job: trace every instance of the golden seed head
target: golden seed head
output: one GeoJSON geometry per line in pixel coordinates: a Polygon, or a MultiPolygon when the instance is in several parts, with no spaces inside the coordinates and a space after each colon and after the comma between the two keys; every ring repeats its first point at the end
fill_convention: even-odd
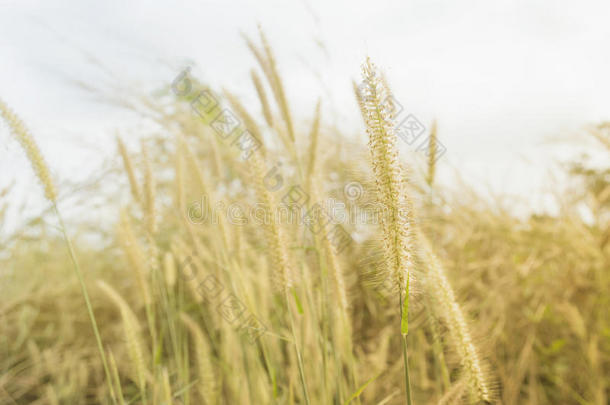
{"type": "Polygon", "coordinates": [[[148,150],[144,144],[142,144],[142,152],[144,159],[144,206],[147,230],[150,235],[154,235],[157,231],[156,212],[155,197],[156,199],[156,182],[153,174],[152,165],[149,155],[148,150]]]}
{"type": "Polygon", "coordinates": [[[141,389],[146,386],[148,371],[146,367],[145,350],[145,346],[141,334],[141,328],[136,315],[123,298],[113,287],[101,280],[97,281],[98,286],[116,306],[120,311],[122,319],[128,354],[132,363],[135,376],[135,381],[141,389]]]}
{"type": "Polygon", "coordinates": [[[476,397],[478,401],[491,401],[492,395],[485,376],[483,364],[476,347],[472,339],[469,328],[461,308],[456,299],[452,288],[439,261],[426,238],[420,234],[420,240],[423,251],[423,256],[428,266],[427,277],[427,289],[434,300],[437,308],[437,314],[445,320],[452,341],[460,358],[462,369],[465,374],[467,386],[472,395],[476,397]]]}
{"type": "Polygon", "coordinates": [[[19,117],[9,108],[7,104],[0,100],[0,114],[7,124],[10,130],[19,142],[24,150],[36,176],[38,177],[44,188],[46,198],[53,203],[57,203],[57,192],[49,169],[35,140],[19,117]]]}
{"type": "Polygon", "coordinates": [[[393,117],[395,107],[392,100],[392,95],[388,85],[368,58],[363,68],[363,83],[360,87],[360,91],[369,140],[369,147],[379,202],[383,208],[381,218],[384,240],[386,268],[394,280],[394,285],[401,291],[405,291],[410,271],[413,267],[412,230],[413,221],[412,206],[405,186],[403,170],[399,162],[395,124],[393,117]]]}
{"type": "Polygon", "coordinates": [[[259,151],[255,151],[247,161],[251,169],[257,195],[258,201],[264,211],[267,218],[264,222],[263,227],[272,266],[272,276],[275,287],[279,290],[289,289],[293,284],[293,274],[291,262],[286,248],[287,244],[286,238],[284,234],[284,230],[279,222],[273,217],[276,207],[274,196],[269,192],[264,183],[264,175],[265,171],[263,159],[259,151]]]}
{"type": "Polygon", "coordinates": [[[122,158],[125,169],[127,173],[131,191],[134,198],[137,202],[141,202],[141,191],[138,183],[136,177],[134,166],[130,155],[124,143],[120,137],[117,137],[117,141],[119,152],[122,158]]]}
{"type": "Polygon", "coordinates": [[[268,99],[260,78],[254,69],[251,72],[251,77],[258,95],[266,122],[269,127],[273,127],[273,118],[270,107],[268,99]]]}

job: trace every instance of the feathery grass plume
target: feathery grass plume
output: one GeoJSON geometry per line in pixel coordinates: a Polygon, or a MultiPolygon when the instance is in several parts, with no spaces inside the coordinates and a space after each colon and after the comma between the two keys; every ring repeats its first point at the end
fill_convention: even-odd
{"type": "Polygon", "coordinates": [[[449,370],[448,370],[443,349],[443,342],[441,336],[440,325],[438,320],[432,311],[432,304],[430,296],[426,295],[424,299],[426,300],[425,307],[426,305],[426,312],[430,321],[430,329],[432,336],[432,348],[437,366],[439,372],[437,376],[440,381],[443,390],[448,390],[451,384],[450,379],[449,370]]]}
{"type": "Polygon", "coordinates": [[[388,115],[393,119],[395,119],[397,110],[396,101],[392,93],[386,76],[383,71],[378,71],[380,84],[382,88],[383,88],[387,95],[383,102],[389,113],[388,115]]]}
{"type": "Polygon", "coordinates": [[[431,127],[428,148],[428,169],[427,182],[429,186],[432,186],[435,176],[436,166],[437,144],[437,122],[438,121],[434,120],[431,127]]]}
{"type": "Polygon", "coordinates": [[[213,366],[212,361],[212,353],[208,343],[202,331],[195,321],[185,313],[181,313],[180,317],[182,321],[188,328],[193,338],[196,356],[196,361],[198,372],[198,385],[200,394],[206,405],[212,405],[217,403],[218,397],[218,388],[213,366]]]}
{"type": "Polygon", "coordinates": [[[141,202],[141,191],[139,185],[137,181],[134,167],[133,162],[129,153],[124,143],[121,138],[117,136],[117,142],[120,155],[121,155],[125,170],[127,174],[130,186],[130,189],[133,197],[138,203],[141,202]]]}
{"type": "Polygon", "coordinates": [[[35,174],[43,186],[46,198],[53,203],[57,203],[57,192],[50,171],[42,154],[34,138],[19,117],[0,99],[0,115],[7,124],[12,133],[18,141],[25,152],[35,174]]]}
{"type": "Polygon", "coordinates": [[[144,143],[142,143],[142,152],[144,163],[144,206],[147,230],[150,236],[155,235],[157,230],[156,213],[155,201],[156,193],[156,183],[152,171],[152,164],[149,156],[148,149],[144,143]]]}
{"type": "Polygon", "coordinates": [[[426,275],[427,292],[431,295],[438,307],[437,313],[444,319],[447,325],[451,339],[455,346],[470,394],[478,401],[492,402],[492,395],[483,371],[482,361],[479,357],[478,351],[472,340],[466,319],[455,297],[451,286],[438,259],[424,235],[420,233],[419,240],[423,251],[425,262],[428,267],[426,275]]]}
{"type": "Polygon", "coordinates": [[[408,293],[407,289],[410,271],[413,267],[412,205],[408,197],[404,181],[403,170],[398,160],[397,138],[392,106],[388,105],[391,95],[389,89],[384,85],[376,68],[367,57],[363,70],[364,84],[362,88],[363,103],[369,137],[369,146],[379,201],[382,207],[381,220],[384,238],[386,269],[392,278],[395,287],[408,299],[408,293]]]}
{"type": "Polygon", "coordinates": [[[274,81],[269,78],[273,78],[273,74],[270,69],[269,63],[266,58],[266,57],[261,51],[254,43],[249,37],[242,33],[242,36],[246,43],[249,49],[252,53],[262,69],[264,74],[272,88],[272,92],[276,93],[273,89],[274,81]]]}
{"type": "Polygon", "coordinates": [[[259,33],[267,59],[269,66],[269,70],[273,76],[268,79],[274,82],[272,88],[274,91],[274,95],[287,129],[289,137],[294,144],[295,140],[295,136],[291,113],[287,101],[282,81],[278,72],[275,58],[272,52],[271,47],[261,27],[259,25],[259,33]]]}
{"type": "Polygon", "coordinates": [[[134,270],[138,287],[142,295],[144,302],[148,307],[152,302],[148,280],[148,274],[145,256],[132,228],[128,214],[123,209],[120,216],[120,222],[118,232],[120,242],[126,255],[129,266],[134,270]]]}
{"type": "Polygon", "coordinates": [[[261,67],[271,87],[275,99],[280,111],[281,116],[284,121],[289,138],[294,144],[295,136],[292,118],[281,79],[277,69],[275,58],[267,39],[261,27],[259,25],[259,34],[263,48],[264,54],[255,46],[251,40],[245,38],[248,46],[255,56],[261,67]]]}
{"type": "Polygon", "coordinates": [[[255,87],[261,106],[263,113],[266,122],[269,127],[273,127],[273,118],[270,107],[268,99],[260,78],[253,68],[251,71],[251,78],[255,87]]]}
{"type": "Polygon", "coordinates": [[[390,90],[385,81],[368,57],[362,69],[364,82],[361,87],[363,104],[374,176],[377,188],[378,199],[382,207],[381,220],[384,239],[385,261],[385,270],[392,279],[394,287],[398,290],[400,309],[403,358],[407,404],[412,404],[407,348],[409,301],[409,282],[414,263],[412,226],[413,222],[412,204],[408,198],[402,167],[399,162],[394,118],[395,108],[390,90]]]}
{"type": "Polygon", "coordinates": [[[285,291],[293,286],[293,271],[287,249],[287,241],[280,223],[274,216],[276,205],[274,197],[269,191],[264,183],[265,169],[262,157],[257,149],[250,157],[248,161],[257,195],[258,202],[265,215],[263,226],[265,236],[267,244],[268,252],[272,267],[272,280],[276,289],[280,291],[285,291]]]}
{"type": "Polygon", "coordinates": [[[10,130],[17,139],[25,152],[28,159],[36,175],[43,186],[46,198],[52,203],[63,237],[68,249],[69,255],[79,282],[89,317],[96,340],[97,346],[102,362],[112,400],[116,404],[114,391],[110,377],[110,372],[107,361],[98,327],[82,272],[71,240],[68,235],[64,222],[59,210],[57,202],[57,192],[48,167],[32,135],[18,116],[0,99],[0,115],[8,125],[10,130]]]}
{"type": "Polygon", "coordinates": [[[97,280],[98,286],[117,307],[120,310],[126,342],[128,354],[132,363],[134,373],[136,382],[142,393],[145,391],[148,375],[148,371],[146,367],[145,350],[145,346],[140,332],[141,328],[136,315],[131,309],[127,303],[115,289],[102,280],[97,280]]]}

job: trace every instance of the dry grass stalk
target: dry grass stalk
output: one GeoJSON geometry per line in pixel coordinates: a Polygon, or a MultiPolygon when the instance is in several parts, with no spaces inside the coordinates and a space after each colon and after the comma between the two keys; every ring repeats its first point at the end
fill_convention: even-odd
{"type": "Polygon", "coordinates": [[[320,127],[321,103],[322,102],[318,101],[315,111],[314,117],[311,128],[309,136],[310,142],[310,146],[308,155],[308,164],[306,173],[306,177],[311,183],[314,177],[317,172],[318,164],[318,160],[317,158],[319,154],[318,146],[320,133],[320,127]]]}
{"type": "Polygon", "coordinates": [[[22,147],[25,152],[35,174],[38,178],[44,188],[45,196],[50,202],[57,203],[57,192],[50,171],[42,154],[35,140],[21,119],[9,108],[7,104],[0,100],[0,115],[8,125],[10,130],[22,147]]]}
{"type": "MultiPolygon", "coordinates": [[[[165,103],[161,106],[146,100],[154,109],[156,121],[174,135],[187,137],[194,153],[189,155],[178,145],[175,164],[164,153],[173,146],[165,135],[152,135],[145,140],[150,148],[149,177],[157,173],[155,216],[164,231],[149,235],[143,182],[140,186],[140,201],[130,224],[132,236],[99,233],[103,246],[84,244],[79,246],[88,271],[101,272],[129,298],[132,313],[121,317],[142,324],[147,333],[119,324],[131,342],[143,337],[141,355],[153,357],[142,384],[136,369],[137,345],[123,340],[113,343],[112,351],[126,355],[115,358],[105,349],[93,322],[100,351],[110,358],[109,387],[102,386],[102,364],[92,358],[92,343],[81,333],[85,312],[78,304],[74,283],[64,283],[67,258],[57,248],[56,234],[41,215],[0,250],[0,268],[9,270],[8,278],[0,271],[5,304],[0,304],[0,347],[8,353],[0,358],[0,404],[5,397],[12,404],[47,404],[55,392],[59,403],[146,403],[153,405],[172,403],[202,404],[201,392],[215,391],[216,403],[245,404],[292,403],[404,403],[396,356],[397,332],[397,314],[361,276],[374,271],[378,250],[390,257],[400,250],[402,233],[393,227],[393,220],[408,228],[412,219],[387,215],[384,231],[390,230],[385,243],[374,226],[354,226],[348,254],[336,255],[326,232],[312,237],[302,224],[285,226],[272,217],[262,226],[261,242],[254,226],[232,227],[230,239],[216,227],[184,220],[189,198],[199,198],[204,189],[235,203],[251,206],[253,199],[248,184],[265,190],[260,177],[267,174],[261,160],[254,183],[243,184],[244,165],[232,158],[237,150],[217,137],[183,101],[165,103]],[[270,294],[272,276],[286,292],[283,271],[303,269],[303,277],[289,294],[270,294]],[[126,247],[128,266],[116,261],[111,247],[121,244],[126,247]],[[180,319],[181,310],[197,314],[197,333],[180,319]],[[203,376],[213,367],[214,389],[205,388],[203,376]],[[138,272],[144,276],[125,283],[125,268],[138,272]],[[163,260],[163,267],[146,262],[144,251],[163,260]],[[349,304],[349,328],[337,319],[349,304]],[[263,333],[250,345],[249,333],[263,333]],[[246,308],[229,300],[232,293],[246,308]],[[250,315],[255,313],[263,327],[252,321],[250,315]],[[319,267],[327,278],[315,277],[319,267]],[[345,281],[351,281],[348,301],[345,281]],[[145,315],[141,301],[149,301],[145,315]],[[167,205],[172,193],[177,203],[167,205]],[[149,287],[150,299],[141,295],[149,287]]],[[[578,186],[565,202],[565,213],[517,218],[481,203],[460,205],[467,193],[447,194],[439,187],[431,200],[428,187],[409,187],[415,177],[392,165],[397,160],[390,130],[393,108],[392,99],[367,97],[366,85],[357,93],[372,139],[370,151],[329,125],[320,131],[320,106],[312,120],[307,152],[282,157],[283,190],[266,189],[266,214],[274,212],[288,186],[303,185],[312,203],[320,201],[315,192],[335,198],[348,181],[368,182],[367,173],[354,179],[354,173],[362,171],[360,156],[367,152],[374,156],[379,195],[395,192],[422,199],[422,211],[431,216],[426,230],[437,235],[450,267],[444,268],[432,248],[417,250],[418,279],[423,279],[421,304],[414,308],[409,342],[416,349],[409,360],[414,367],[414,398],[419,403],[486,403],[491,388],[479,350],[469,332],[466,308],[476,307],[476,323],[489,331],[485,340],[494,350],[490,353],[503,389],[503,401],[545,405],[565,402],[607,404],[608,347],[605,291],[609,285],[607,211],[610,192],[606,169],[581,167],[578,186]],[[454,350],[460,369],[445,367],[445,343],[454,350]],[[591,208],[592,220],[584,221],[576,212],[581,203],[591,208]],[[461,309],[451,289],[468,292],[461,309]],[[427,309],[442,323],[425,322],[427,309]],[[301,169],[297,157],[307,163],[301,169]]],[[[96,299],[95,312],[104,322],[104,333],[112,335],[112,321],[118,314],[115,299],[96,299]]],[[[267,103],[269,117],[253,116],[258,123],[276,121],[269,136],[277,132],[288,147],[292,142],[267,103]]],[[[371,202],[368,194],[345,205],[347,215],[358,214],[371,202]]],[[[267,79],[274,76],[263,47],[257,52],[267,79]]],[[[376,76],[378,93],[390,94],[385,78],[376,76]]],[[[433,184],[435,168],[428,161],[428,182],[433,184]]],[[[398,289],[401,282],[398,274],[387,278],[398,289]]],[[[272,143],[266,153],[284,153],[272,143]]],[[[78,266],[72,246],[66,236],[72,260],[78,266]]],[[[409,200],[386,198],[398,206],[409,200]]],[[[419,249],[418,233],[411,242],[419,249]]],[[[606,138],[608,124],[599,131],[606,138]]]]}
{"type": "Polygon", "coordinates": [[[196,355],[195,360],[197,365],[198,373],[197,377],[199,383],[198,385],[200,394],[205,404],[210,405],[217,403],[218,394],[218,390],[216,374],[211,360],[212,354],[208,342],[200,328],[191,317],[184,313],[180,313],[180,317],[182,321],[188,328],[193,338],[196,355]]]}
{"type": "Polygon", "coordinates": [[[394,117],[395,108],[391,92],[384,78],[380,75],[368,58],[362,70],[364,82],[361,89],[374,176],[377,188],[377,195],[382,207],[381,218],[385,252],[385,270],[393,280],[394,286],[398,292],[400,309],[403,358],[407,404],[412,405],[412,399],[407,350],[407,336],[409,329],[409,283],[414,264],[413,243],[413,219],[412,206],[406,190],[403,171],[398,159],[397,138],[394,117]]]}
{"type": "Polygon", "coordinates": [[[150,236],[155,235],[157,231],[156,212],[155,200],[156,194],[156,184],[154,176],[152,172],[152,161],[151,163],[147,147],[142,143],[142,152],[144,164],[144,208],[146,221],[147,231],[150,236]]]}
{"type": "Polygon", "coordinates": [[[251,71],[251,78],[255,87],[261,106],[266,123],[269,127],[273,127],[273,118],[269,102],[267,96],[260,78],[253,68],[251,71]]]}
{"type": "Polygon", "coordinates": [[[132,159],[124,143],[120,137],[117,137],[117,141],[119,152],[122,158],[123,164],[129,180],[130,188],[132,195],[136,202],[141,202],[141,197],[142,193],[138,182],[136,178],[136,175],[132,159]]]}
{"type": "MultiPolygon", "coordinates": [[[[178,142],[178,147],[181,153],[184,153],[190,169],[194,172],[197,183],[204,199],[208,204],[210,208],[218,201],[212,185],[208,183],[199,163],[197,157],[191,149],[183,137],[179,137],[178,142]]],[[[230,228],[225,217],[222,215],[218,215],[218,227],[220,230],[221,239],[223,248],[227,250],[230,245],[231,239],[231,235],[230,228]]],[[[190,223],[188,218],[183,216],[187,221],[187,227],[189,228],[189,232],[193,232],[193,228],[190,223]]],[[[202,211],[207,208],[205,207],[201,206],[202,211]]]]}
{"type": "Polygon", "coordinates": [[[148,278],[148,268],[146,259],[143,251],[135,235],[128,215],[125,211],[121,211],[121,219],[118,231],[119,239],[125,254],[129,265],[134,272],[136,277],[136,281],[144,303],[148,306],[152,304],[152,300],[148,278]]]}
{"type": "MultiPolygon", "coordinates": [[[[330,240],[327,234],[322,232],[319,238],[328,264],[333,282],[333,286],[341,312],[347,321],[348,318],[348,302],[346,289],[343,272],[330,240]]],[[[315,113],[309,138],[310,142],[308,162],[306,176],[308,183],[308,192],[312,201],[321,201],[316,186],[316,182],[318,180],[318,158],[319,152],[318,148],[320,129],[320,101],[317,102],[315,113]]]]}
{"type": "Polygon", "coordinates": [[[127,303],[115,289],[103,281],[99,279],[97,282],[98,286],[117,307],[120,311],[122,319],[128,354],[131,360],[136,382],[139,388],[143,391],[145,390],[149,372],[146,366],[145,351],[145,346],[140,332],[141,328],[136,315],[131,309],[127,303]]]}
{"type": "Polygon", "coordinates": [[[477,349],[473,341],[464,315],[454,295],[453,290],[440,264],[429,243],[422,234],[420,239],[425,261],[428,266],[426,276],[427,291],[433,298],[438,308],[435,312],[441,316],[448,326],[450,336],[461,362],[461,368],[465,375],[465,380],[471,395],[475,397],[477,401],[485,401],[491,404],[492,394],[485,376],[483,366],[477,349]]]}
{"type": "Polygon", "coordinates": [[[59,222],[59,226],[68,249],[69,254],[73,267],[78,279],[89,317],[96,340],[97,348],[101,358],[110,394],[116,404],[114,391],[110,378],[110,373],[99,330],[94,312],[91,303],[87,287],[71,240],[68,235],[64,222],[59,210],[57,202],[57,193],[50,172],[42,155],[33,137],[29,132],[22,121],[16,116],[2,100],[0,100],[0,115],[7,123],[13,135],[17,138],[25,152],[36,175],[43,185],[45,192],[45,197],[53,204],[53,208],[59,222]]]}
{"type": "Polygon", "coordinates": [[[368,59],[363,68],[364,87],[362,85],[362,96],[367,125],[367,132],[369,136],[369,147],[377,191],[378,199],[382,207],[381,220],[384,238],[386,270],[392,278],[395,287],[405,295],[409,278],[409,273],[413,267],[412,205],[405,188],[403,170],[399,162],[393,110],[387,103],[391,96],[389,90],[383,83],[374,65],[368,59]]]}
{"type": "Polygon", "coordinates": [[[263,182],[265,171],[263,159],[260,153],[256,150],[248,160],[248,164],[251,169],[253,182],[256,190],[258,202],[265,215],[263,228],[267,244],[268,254],[272,267],[272,280],[277,291],[285,291],[293,286],[293,279],[294,275],[290,258],[287,249],[287,241],[284,230],[274,214],[277,206],[274,197],[269,191],[263,182]]]}
{"type": "Polygon", "coordinates": [[[259,26],[259,33],[263,48],[262,52],[254,45],[252,41],[246,38],[247,44],[259,63],[270,85],[281,115],[284,122],[289,139],[293,144],[295,141],[295,136],[292,118],[285,94],[282,81],[277,70],[276,61],[270,46],[263,32],[259,26]]]}
{"type": "Polygon", "coordinates": [[[260,129],[258,125],[255,120],[235,95],[225,89],[224,93],[231,106],[242,120],[245,127],[247,131],[257,139],[262,141],[262,134],[260,129]]]}

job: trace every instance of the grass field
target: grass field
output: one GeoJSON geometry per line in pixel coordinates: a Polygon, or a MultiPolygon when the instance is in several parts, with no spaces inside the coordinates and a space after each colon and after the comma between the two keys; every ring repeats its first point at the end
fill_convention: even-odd
{"type": "MultiPolygon", "coordinates": [[[[608,404],[610,371],[610,167],[591,166],[584,159],[570,166],[570,192],[558,197],[559,214],[518,217],[503,205],[491,203],[464,185],[447,190],[435,183],[442,136],[432,125],[427,148],[412,159],[402,156],[390,87],[380,69],[367,60],[355,88],[354,108],[362,111],[362,132],[354,135],[328,125],[323,103],[301,112],[291,110],[271,48],[262,34],[259,41],[247,41],[257,63],[251,79],[259,97],[257,108],[246,108],[235,95],[200,82],[186,70],[160,96],[141,101],[140,113],[158,126],[159,132],[141,135],[141,148],[118,137],[116,151],[121,163],[112,167],[107,183],[120,179],[118,190],[92,187],[72,192],[84,200],[95,193],[116,214],[109,219],[92,213],[83,222],[62,208],[62,197],[70,191],[58,190],[35,141],[36,137],[4,102],[0,102],[3,125],[21,145],[42,187],[31,192],[46,196],[48,210],[2,239],[0,247],[0,404],[7,404],[454,404],[608,404]]],[[[610,157],[610,126],[604,123],[590,128],[590,138],[610,157]]],[[[9,188],[0,194],[0,222],[11,204],[9,188]]]]}

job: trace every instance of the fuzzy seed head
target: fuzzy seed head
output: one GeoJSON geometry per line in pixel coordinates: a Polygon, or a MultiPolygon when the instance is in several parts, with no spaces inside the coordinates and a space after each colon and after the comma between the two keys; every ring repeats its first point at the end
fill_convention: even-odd
{"type": "Polygon", "coordinates": [[[0,115],[7,124],[11,132],[18,141],[25,152],[35,174],[44,187],[45,196],[51,203],[57,203],[57,192],[48,167],[44,158],[34,138],[19,117],[9,108],[7,104],[0,100],[0,115]]]}
{"type": "Polygon", "coordinates": [[[141,191],[139,185],[137,181],[134,167],[133,162],[129,153],[124,143],[120,137],[117,137],[117,141],[119,152],[121,156],[128,178],[132,195],[137,202],[141,202],[141,191]]]}
{"type": "Polygon", "coordinates": [[[432,250],[428,242],[422,234],[420,237],[425,259],[428,265],[427,280],[427,288],[438,308],[437,313],[446,321],[450,336],[460,358],[461,367],[465,375],[465,380],[471,395],[479,401],[491,402],[492,395],[488,385],[478,351],[472,339],[469,328],[462,310],[455,297],[451,286],[438,259],[432,250]]]}
{"type": "Polygon", "coordinates": [[[273,216],[276,205],[273,196],[266,187],[263,180],[265,173],[262,157],[256,150],[248,160],[248,163],[251,169],[256,190],[258,202],[268,218],[264,221],[263,227],[272,266],[272,276],[274,284],[277,289],[282,291],[293,286],[293,274],[292,267],[286,247],[287,241],[280,223],[273,216]]]}
{"type": "Polygon", "coordinates": [[[399,162],[394,116],[394,106],[391,93],[385,82],[373,64],[368,58],[363,68],[363,84],[360,88],[362,103],[369,139],[369,147],[377,190],[378,200],[383,208],[381,218],[384,242],[386,267],[394,281],[395,287],[401,291],[406,291],[409,273],[413,267],[412,230],[413,221],[412,206],[405,187],[403,170],[399,162]]]}
{"type": "Polygon", "coordinates": [[[106,295],[117,307],[120,311],[122,319],[128,353],[133,367],[136,378],[136,382],[140,388],[145,388],[148,372],[146,365],[145,352],[143,340],[141,334],[141,328],[136,315],[131,309],[127,303],[123,298],[113,287],[101,280],[98,280],[97,283],[99,287],[106,295]]]}

